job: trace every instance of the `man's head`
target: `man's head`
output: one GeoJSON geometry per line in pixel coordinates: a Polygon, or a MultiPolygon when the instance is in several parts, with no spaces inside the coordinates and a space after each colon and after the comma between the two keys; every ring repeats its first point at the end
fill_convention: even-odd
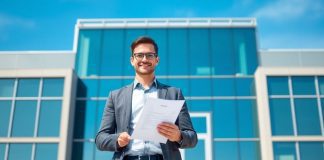
{"type": "Polygon", "coordinates": [[[130,59],[131,63],[135,70],[138,75],[152,75],[154,74],[155,68],[159,61],[158,52],[158,47],[154,40],[152,38],[148,37],[140,37],[134,41],[131,46],[131,50],[132,54],[130,59]]]}

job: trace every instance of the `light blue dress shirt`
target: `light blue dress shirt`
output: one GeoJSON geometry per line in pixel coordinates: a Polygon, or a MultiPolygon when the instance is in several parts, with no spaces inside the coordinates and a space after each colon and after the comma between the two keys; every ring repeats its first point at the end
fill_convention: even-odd
{"type": "MultiPolygon", "coordinates": [[[[148,97],[149,98],[158,98],[158,93],[156,80],[155,78],[153,82],[148,89],[145,89],[135,78],[134,82],[132,98],[132,112],[130,128],[130,133],[131,135],[142,113],[143,109],[143,107],[148,97]]],[[[148,155],[161,154],[162,156],[162,151],[159,143],[155,143],[150,141],[145,141],[137,139],[134,139],[130,141],[130,142],[127,146],[125,153],[125,155],[129,155],[133,156],[138,155],[148,155]]]]}

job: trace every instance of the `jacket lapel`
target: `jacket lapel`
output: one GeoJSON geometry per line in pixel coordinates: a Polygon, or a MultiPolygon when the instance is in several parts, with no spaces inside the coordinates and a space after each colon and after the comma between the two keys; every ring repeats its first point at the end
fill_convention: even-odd
{"type": "Polygon", "coordinates": [[[166,99],[167,91],[167,90],[164,84],[161,83],[157,81],[158,94],[158,98],[161,99],[166,99]]]}

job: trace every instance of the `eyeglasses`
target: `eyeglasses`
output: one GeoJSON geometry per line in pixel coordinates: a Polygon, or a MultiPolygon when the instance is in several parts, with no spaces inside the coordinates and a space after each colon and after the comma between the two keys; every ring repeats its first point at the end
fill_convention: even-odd
{"type": "Polygon", "coordinates": [[[143,59],[144,57],[145,56],[147,60],[154,60],[152,59],[156,58],[157,54],[155,53],[134,53],[133,55],[136,59],[137,60],[139,61],[143,59]]]}

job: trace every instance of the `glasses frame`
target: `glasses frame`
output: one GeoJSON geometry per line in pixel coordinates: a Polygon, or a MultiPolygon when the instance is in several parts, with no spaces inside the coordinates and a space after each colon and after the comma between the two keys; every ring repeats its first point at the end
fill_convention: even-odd
{"type": "Polygon", "coordinates": [[[136,60],[140,61],[144,59],[144,57],[148,60],[154,60],[157,56],[157,54],[155,53],[133,53],[133,55],[132,55],[136,60]],[[143,56],[141,57],[138,56],[143,56]]]}

